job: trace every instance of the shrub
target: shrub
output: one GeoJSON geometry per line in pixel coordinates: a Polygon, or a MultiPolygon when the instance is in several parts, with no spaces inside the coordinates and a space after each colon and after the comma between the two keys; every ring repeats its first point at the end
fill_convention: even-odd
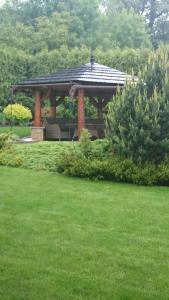
{"type": "Polygon", "coordinates": [[[132,157],[133,161],[140,162],[153,161],[157,163],[164,160],[164,158],[169,152],[169,75],[168,70],[169,62],[167,53],[160,48],[151,58],[143,73],[140,77],[138,84],[127,83],[122,92],[119,91],[108,106],[108,113],[106,119],[106,133],[107,137],[111,143],[112,150],[118,155],[123,158],[132,157]]]}
{"type": "Polygon", "coordinates": [[[88,130],[87,129],[83,129],[81,133],[80,139],[79,141],[79,145],[82,153],[85,157],[89,157],[91,154],[92,147],[91,144],[91,136],[88,130]]]}
{"type": "Polygon", "coordinates": [[[20,156],[21,155],[19,155],[15,152],[13,148],[11,149],[7,149],[4,151],[0,151],[0,165],[14,167],[20,167],[22,164],[22,160],[20,156]]]}
{"type": "Polygon", "coordinates": [[[92,148],[91,149],[91,153],[92,157],[97,158],[101,158],[101,159],[105,158],[111,154],[113,154],[110,151],[110,144],[108,140],[106,139],[102,139],[104,140],[96,140],[91,143],[92,148]]]}
{"type": "Polygon", "coordinates": [[[15,122],[20,123],[18,124],[22,125],[26,123],[32,118],[32,114],[29,108],[26,107],[22,105],[18,104],[11,104],[6,107],[5,108],[3,112],[7,119],[11,120],[11,119],[15,122]]]}
{"type": "Polygon", "coordinates": [[[22,162],[21,158],[16,152],[14,147],[11,142],[11,138],[10,134],[0,134],[0,165],[15,167],[17,167],[21,166],[22,162]]]}
{"type": "Polygon", "coordinates": [[[77,177],[82,177],[92,179],[99,179],[110,180],[118,182],[134,183],[141,185],[151,185],[155,184],[160,185],[169,185],[169,160],[157,165],[151,162],[142,164],[138,164],[134,163],[132,159],[122,159],[117,156],[110,156],[106,158],[104,156],[101,160],[101,157],[84,157],[80,150],[76,149],[69,152],[62,153],[56,164],[56,170],[61,173],[72,176],[77,177]]]}
{"type": "Polygon", "coordinates": [[[9,147],[11,143],[10,142],[10,134],[6,133],[2,133],[1,135],[0,133],[0,150],[4,150],[2,149],[9,147]]]}

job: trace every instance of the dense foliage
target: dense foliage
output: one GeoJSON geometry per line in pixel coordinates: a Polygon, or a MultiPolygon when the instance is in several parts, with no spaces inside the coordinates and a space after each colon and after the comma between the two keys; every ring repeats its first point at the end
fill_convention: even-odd
{"type": "Polygon", "coordinates": [[[0,39],[3,44],[24,50],[28,53],[34,54],[45,49],[51,50],[59,48],[66,45],[71,48],[79,46],[85,46],[95,48],[109,49],[114,46],[131,47],[140,47],[150,45],[150,36],[145,18],[133,10],[124,9],[123,11],[118,10],[114,18],[110,18],[105,13],[100,0],[74,0],[50,1],[44,0],[40,1],[36,0],[19,1],[11,0],[5,3],[1,10],[1,25],[0,39]],[[126,43],[123,42],[123,38],[126,43]]]}
{"type": "Polygon", "coordinates": [[[25,107],[22,105],[15,103],[17,104],[11,104],[7,106],[4,108],[3,112],[5,116],[8,120],[12,120],[16,123],[20,124],[27,123],[31,118],[32,120],[32,114],[29,108],[25,107]]]}
{"type": "MultiPolygon", "coordinates": [[[[84,143],[80,144],[80,143],[61,142],[56,143],[46,142],[27,145],[21,144],[10,145],[10,147],[3,146],[3,151],[0,150],[0,165],[25,168],[28,169],[38,170],[57,171],[66,175],[77,177],[81,177],[99,180],[107,180],[148,185],[169,185],[169,160],[166,158],[162,163],[157,166],[152,162],[141,164],[136,163],[131,159],[122,159],[108,151],[109,147],[108,141],[97,141],[91,142],[87,147],[89,151],[84,151],[84,144],[86,144],[86,138],[84,143]]],[[[0,137],[0,141],[4,144],[4,135],[0,137]]]]}
{"type": "Polygon", "coordinates": [[[92,142],[89,140],[87,138],[86,132],[84,132],[79,147],[73,148],[66,151],[62,152],[56,161],[56,170],[61,173],[72,176],[85,178],[117,181],[118,182],[124,182],[147,185],[169,185],[169,163],[168,158],[162,162],[158,166],[151,162],[147,162],[140,164],[135,162],[130,158],[123,159],[109,152],[109,146],[107,141],[100,141],[92,142]]]}
{"type": "MultiPolygon", "coordinates": [[[[26,54],[22,51],[17,51],[13,49],[9,48],[0,49],[0,79],[1,83],[0,88],[0,106],[5,106],[10,96],[10,86],[15,83],[21,80],[32,77],[53,72],[60,69],[73,65],[88,63],[90,58],[90,49],[84,48],[79,49],[77,48],[70,50],[66,47],[64,47],[59,50],[54,50],[50,52],[45,50],[38,54],[34,56],[26,54]]],[[[100,63],[131,73],[133,69],[136,74],[138,73],[139,67],[143,67],[146,63],[151,52],[149,49],[123,49],[125,50],[116,49],[110,50],[105,52],[101,50],[97,49],[95,52],[95,60],[100,63]]],[[[33,101],[30,94],[25,95],[22,93],[17,93],[15,98],[17,102],[22,104],[28,107],[33,111],[33,101]]]]}
{"type": "Polygon", "coordinates": [[[127,11],[132,8],[136,14],[138,14],[142,16],[146,19],[146,23],[148,24],[149,31],[151,36],[151,40],[154,46],[156,47],[160,41],[164,42],[168,42],[169,40],[169,1],[167,0],[131,0],[127,1],[121,0],[101,0],[102,4],[106,11],[107,16],[110,18],[114,17],[118,11],[119,12],[125,9],[127,11]]]}
{"type": "MultiPolygon", "coordinates": [[[[59,1],[47,0],[5,0],[0,7],[0,100],[0,106],[5,106],[10,95],[10,88],[11,84],[24,79],[39,75],[46,74],[73,65],[89,62],[90,52],[92,47],[94,50],[95,58],[97,62],[131,73],[133,68],[135,74],[147,62],[147,58],[151,52],[152,44],[157,47],[161,42],[168,43],[169,39],[168,27],[168,17],[169,5],[168,1],[160,0],[145,1],[141,0],[134,1],[100,0],[63,0],[59,1]]],[[[16,100],[20,103],[29,107],[33,111],[33,106],[32,95],[28,93],[26,96],[20,93],[16,95],[16,100]]]]}
{"type": "Polygon", "coordinates": [[[5,133],[0,133],[0,151],[4,150],[4,147],[5,149],[8,144],[9,140],[9,134],[5,133]]]}
{"type": "Polygon", "coordinates": [[[158,163],[164,159],[169,153],[169,80],[168,67],[169,65],[168,54],[164,49],[160,49],[150,58],[149,62],[140,78],[138,83],[128,82],[125,88],[116,95],[108,106],[108,113],[106,119],[106,128],[107,134],[112,146],[112,150],[122,158],[130,157],[138,162],[143,162],[152,160],[158,163]]]}

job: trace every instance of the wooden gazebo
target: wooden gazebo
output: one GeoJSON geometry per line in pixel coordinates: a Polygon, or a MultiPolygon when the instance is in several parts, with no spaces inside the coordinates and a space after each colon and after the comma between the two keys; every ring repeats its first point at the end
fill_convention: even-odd
{"type": "Polygon", "coordinates": [[[42,76],[27,80],[14,85],[13,86],[13,93],[20,91],[26,91],[31,90],[35,100],[34,127],[32,127],[32,138],[36,140],[44,140],[44,127],[41,118],[41,104],[43,99],[48,98],[50,99],[51,109],[51,114],[49,120],[48,119],[49,124],[57,124],[62,127],[64,122],[65,121],[57,118],[57,106],[61,104],[65,97],[70,96],[71,99],[77,98],[78,106],[78,115],[77,122],[70,124],[69,122],[69,136],[68,133],[68,126],[65,125],[63,129],[63,138],[72,139],[76,131],[78,138],[83,128],[88,128],[90,132],[95,132],[96,137],[102,137],[104,131],[103,110],[108,102],[116,92],[117,87],[123,87],[126,80],[132,80],[132,76],[126,74],[117,70],[94,62],[94,58],[92,56],[90,63],[60,71],[46,76],[42,76]],[[97,119],[93,120],[85,120],[85,98],[86,96],[97,109],[97,119]],[[70,127],[71,129],[71,135],[70,132],[70,127]]]}

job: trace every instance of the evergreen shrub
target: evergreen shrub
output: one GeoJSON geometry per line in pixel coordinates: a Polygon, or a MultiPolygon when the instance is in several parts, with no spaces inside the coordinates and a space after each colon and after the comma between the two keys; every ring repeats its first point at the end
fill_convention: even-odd
{"type": "Polygon", "coordinates": [[[160,49],[151,56],[147,65],[143,73],[139,75],[139,80],[137,83],[133,82],[128,82],[122,91],[118,91],[117,95],[113,99],[108,106],[108,113],[106,117],[106,135],[110,142],[111,146],[113,152],[122,158],[131,158],[138,163],[144,163],[147,161],[152,161],[156,163],[159,163],[164,160],[166,155],[169,155],[169,66],[168,53],[163,48],[160,49]]]}
{"type": "Polygon", "coordinates": [[[57,171],[63,174],[75,177],[87,178],[96,180],[100,179],[105,180],[110,180],[116,182],[121,182],[132,183],[142,185],[169,185],[169,162],[166,161],[156,166],[153,162],[148,162],[140,164],[135,163],[131,158],[123,159],[117,156],[112,156],[105,158],[84,157],[81,152],[76,150],[77,151],[66,152],[62,153],[57,161],[56,168],[57,171]]]}
{"type": "Polygon", "coordinates": [[[97,141],[91,142],[89,132],[83,129],[79,143],[74,148],[68,149],[63,152],[57,157],[56,166],[56,170],[61,173],[72,176],[93,179],[101,179],[110,180],[118,182],[123,182],[147,185],[159,184],[160,185],[169,185],[169,160],[166,159],[158,165],[153,162],[147,162],[141,163],[136,162],[131,158],[123,158],[114,154],[110,150],[110,146],[108,140],[97,141]]]}

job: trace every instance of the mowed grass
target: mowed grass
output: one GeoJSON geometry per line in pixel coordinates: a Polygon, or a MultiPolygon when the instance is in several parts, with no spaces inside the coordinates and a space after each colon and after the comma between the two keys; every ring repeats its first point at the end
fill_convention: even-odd
{"type": "Polygon", "coordinates": [[[169,188],[157,187],[140,187],[132,185],[103,182],[98,182],[69,178],[54,173],[42,172],[37,172],[29,170],[0,167],[0,299],[9,300],[73,299],[135,300],[150,299],[169,299],[169,188]]]}
{"type": "MultiPolygon", "coordinates": [[[[12,132],[15,136],[16,135],[21,138],[28,136],[32,135],[31,134],[31,128],[29,127],[21,127],[17,126],[19,127],[14,127],[12,128],[12,132]]],[[[3,133],[9,133],[11,132],[11,128],[9,127],[0,127],[0,134],[3,133]]]]}

